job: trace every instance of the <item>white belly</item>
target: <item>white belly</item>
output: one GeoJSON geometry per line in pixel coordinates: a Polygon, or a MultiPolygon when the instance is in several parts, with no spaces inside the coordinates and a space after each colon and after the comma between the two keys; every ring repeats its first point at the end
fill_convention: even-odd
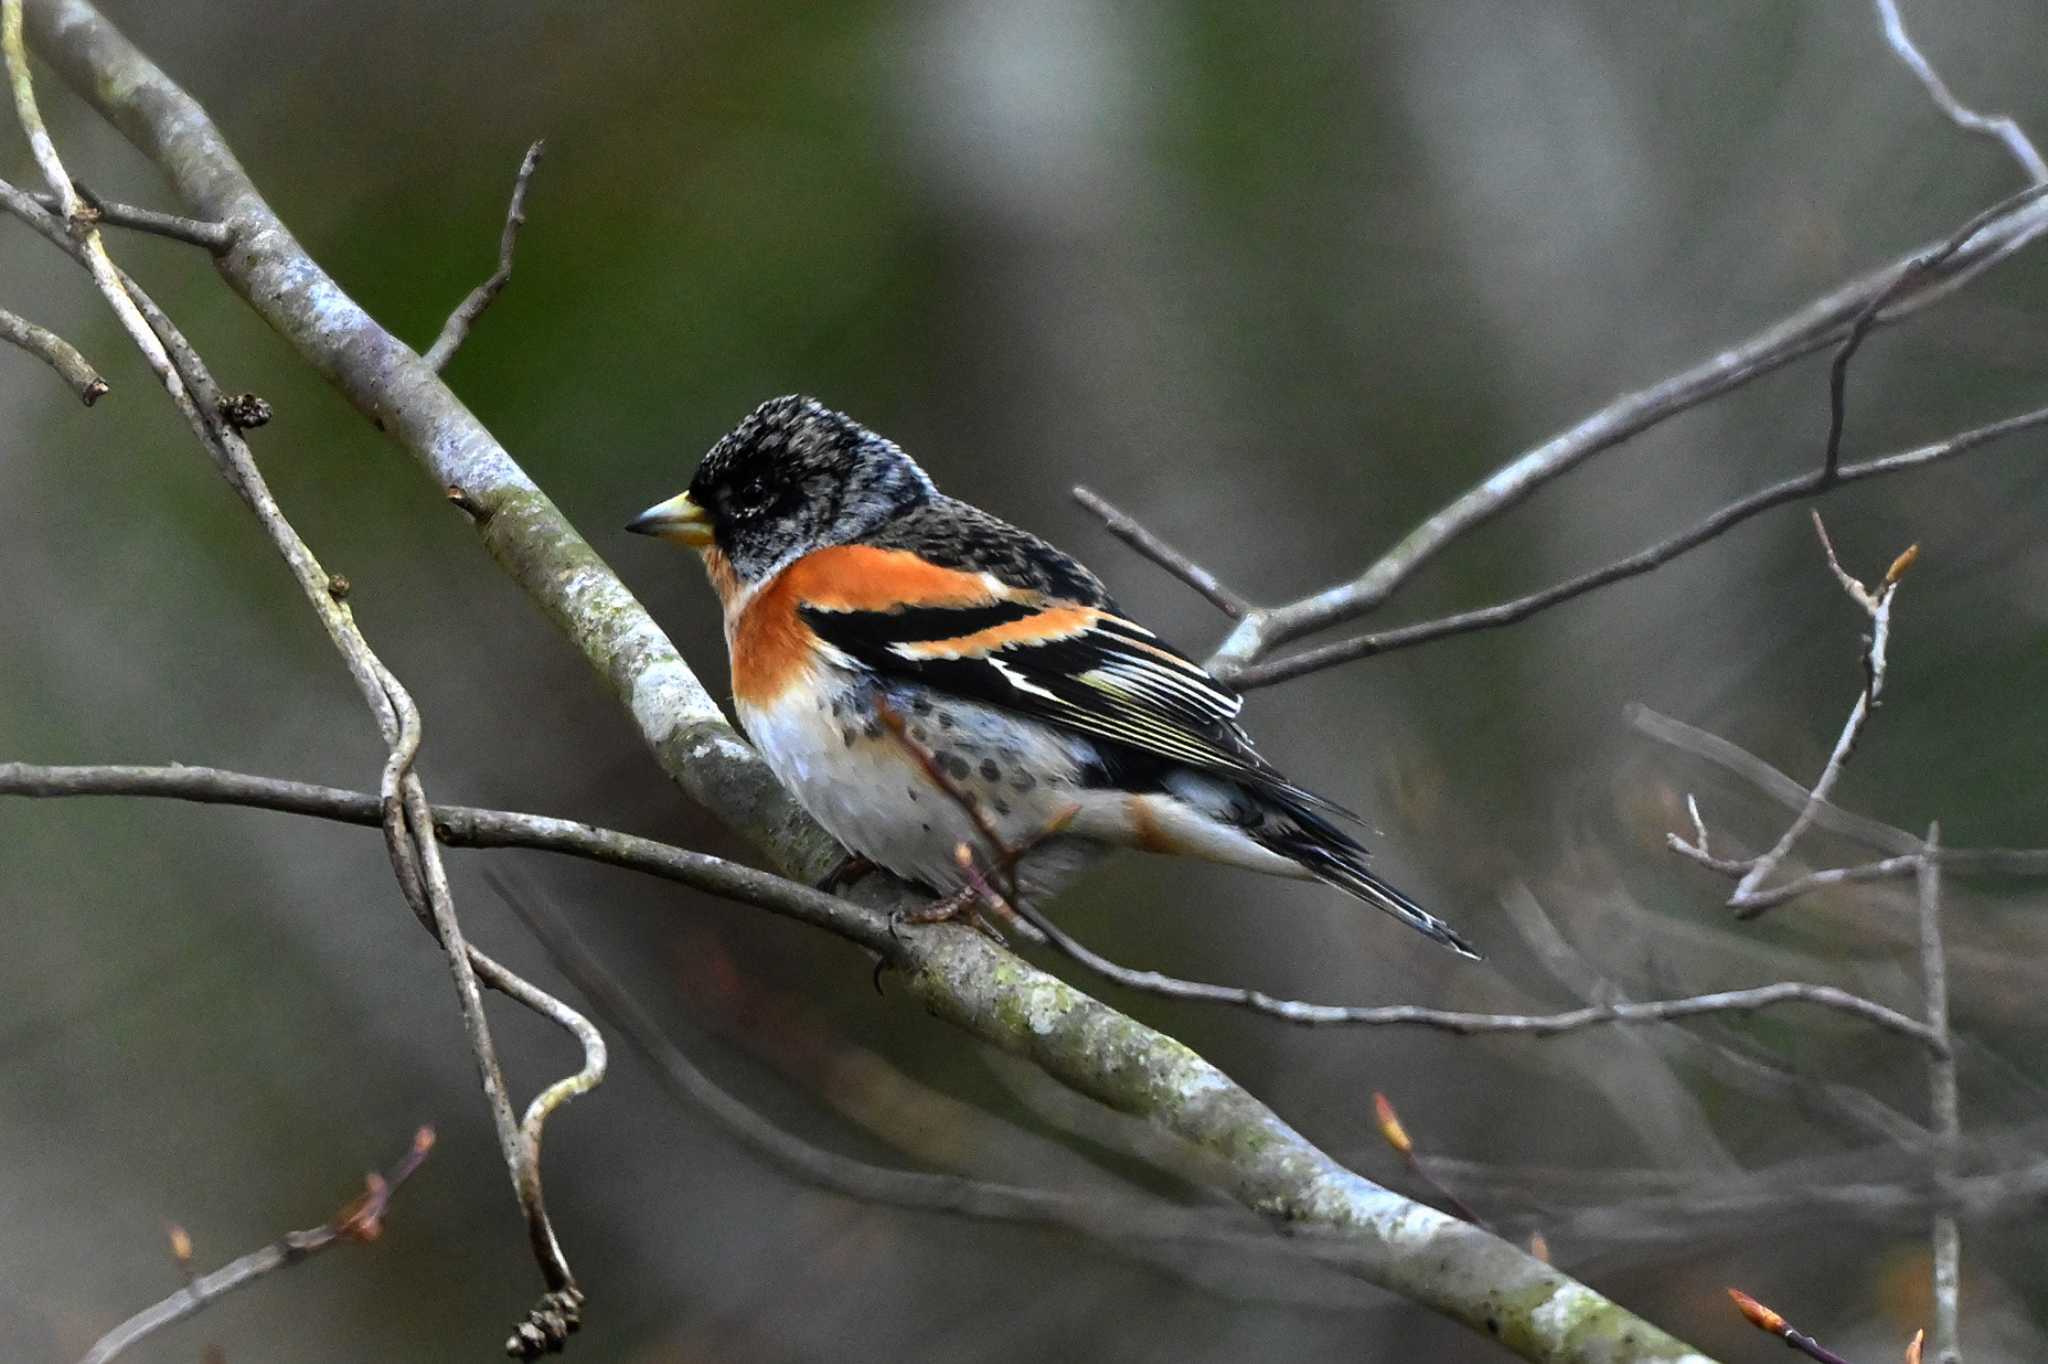
{"type": "MultiPolygon", "coordinates": [[[[1078,805],[1094,805],[1096,794],[1082,790],[1079,779],[1090,752],[1085,740],[989,707],[929,697],[919,689],[885,688],[879,694],[905,727],[902,739],[885,726],[874,704],[875,688],[857,676],[828,666],[828,685],[791,687],[771,706],[738,708],[742,725],[777,777],[823,827],[848,848],[897,875],[945,892],[965,883],[955,850],[964,842],[985,872],[995,855],[971,814],[934,782],[906,741],[920,748],[977,807],[1009,848],[1032,844],[1078,805]]],[[[1032,894],[1047,894],[1087,859],[1090,844],[1071,836],[1047,840],[1020,863],[1020,879],[1032,894]]]]}

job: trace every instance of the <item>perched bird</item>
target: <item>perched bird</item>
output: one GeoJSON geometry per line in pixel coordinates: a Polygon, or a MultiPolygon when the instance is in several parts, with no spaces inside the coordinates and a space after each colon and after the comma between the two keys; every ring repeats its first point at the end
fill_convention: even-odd
{"type": "Polygon", "coordinates": [[[1335,822],[1356,816],[1292,783],[1258,753],[1237,720],[1243,701],[1194,662],[1121,613],[1101,582],[1078,562],[1039,538],[946,494],[898,446],[809,397],[787,396],[766,401],[708,451],[685,492],[650,508],[626,527],[698,549],[723,610],[737,717],[777,777],[824,828],[859,857],[945,893],[969,880],[956,851],[985,841],[962,797],[972,801],[1010,849],[1030,845],[1013,870],[1024,893],[1046,894],[1106,845],[1173,853],[1337,887],[1466,956],[1476,955],[1454,930],[1368,870],[1366,850],[1335,822]]]}

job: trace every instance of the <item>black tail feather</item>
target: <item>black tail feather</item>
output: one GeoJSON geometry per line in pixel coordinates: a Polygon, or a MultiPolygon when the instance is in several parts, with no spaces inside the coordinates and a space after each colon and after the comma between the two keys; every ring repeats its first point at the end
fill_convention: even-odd
{"type": "Polygon", "coordinates": [[[1319,879],[1392,916],[1438,943],[1469,959],[1483,959],[1467,940],[1447,923],[1423,908],[1404,893],[1348,858],[1324,848],[1306,847],[1285,850],[1319,879]]]}
{"type": "Polygon", "coordinates": [[[1319,879],[1392,916],[1441,945],[1475,961],[1483,958],[1460,933],[1398,889],[1373,874],[1368,868],[1366,848],[1312,809],[1296,801],[1285,801],[1285,812],[1293,829],[1255,832],[1261,842],[1290,858],[1319,879]]]}

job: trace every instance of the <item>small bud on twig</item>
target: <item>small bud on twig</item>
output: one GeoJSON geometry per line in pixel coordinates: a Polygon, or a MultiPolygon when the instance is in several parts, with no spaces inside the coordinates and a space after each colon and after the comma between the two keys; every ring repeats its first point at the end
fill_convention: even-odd
{"type": "Polygon", "coordinates": [[[1375,1091],[1372,1096],[1375,1113],[1380,1133],[1389,1146],[1405,1157],[1413,1155],[1413,1144],[1392,1104],[1383,1093],[1375,1091]]]}
{"type": "Polygon", "coordinates": [[[1531,1256],[1544,1263],[1551,1263],[1551,1252],[1547,1239],[1539,1229],[1531,1234],[1528,1247],[1531,1256]]]}
{"type": "Polygon", "coordinates": [[[1922,1364],[1925,1330],[1916,1330],[1914,1337],[1910,1340],[1905,1353],[1905,1364],[1922,1364]]]}
{"type": "Polygon", "coordinates": [[[179,1268],[189,1275],[190,1267],[194,1253],[193,1243],[186,1229],[177,1224],[171,1224],[166,1228],[172,1255],[179,1268]]]}
{"type": "Polygon", "coordinates": [[[1739,1290],[1731,1287],[1726,1291],[1744,1317],[1759,1329],[1781,1336],[1786,1329],[1786,1321],[1780,1314],[1739,1290]]]}
{"type": "Polygon", "coordinates": [[[1899,554],[1888,568],[1884,577],[1885,584],[1889,586],[1897,583],[1916,562],[1920,553],[1920,547],[1916,542],[1899,554]]]}

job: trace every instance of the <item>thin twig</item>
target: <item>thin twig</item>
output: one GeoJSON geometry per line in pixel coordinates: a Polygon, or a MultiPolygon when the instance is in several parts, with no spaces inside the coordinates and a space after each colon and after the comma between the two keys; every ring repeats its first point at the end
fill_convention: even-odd
{"type": "Polygon", "coordinates": [[[5,309],[0,309],[0,340],[13,345],[44,361],[77,392],[84,405],[89,407],[109,391],[109,386],[78,350],[62,337],[5,309]]]}
{"type": "Polygon", "coordinates": [[[1102,520],[1109,531],[1136,551],[1200,594],[1232,620],[1242,619],[1252,608],[1248,600],[1227,587],[1210,571],[1089,488],[1078,485],[1071,490],[1074,499],[1102,520]]]}
{"type": "MultiPolygon", "coordinates": [[[[107,200],[89,194],[83,184],[75,186],[92,217],[101,224],[162,237],[201,247],[217,255],[233,245],[234,233],[230,224],[192,218],[107,200]]],[[[29,196],[47,211],[62,214],[62,206],[56,195],[37,193],[29,196]]]]}
{"type": "Polygon", "coordinates": [[[1913,72],[1942,113],[1963,130],[1989,137],[2001,143],[2033,182],[2048,181],[2048,166],[2014,118],[2002,115],[1981,115],[1961,104],[1908,35],[1895,0],[1874,0],[1888,43],[1904,64],[1913,72]]]}
{"type": "MultiPolygon", "coordinates": [[[[709,855],[575,821],[534,814],[436,804],[429,811],[440,843],[457,848],[526,848],[558,853],[643,872],[817,926],[874,951],[892,942],[884,916],[788,879],[709,855]]],[[[381,800],[375,794],[199,766],[50,766],[0,762],[0,794],[42,798],[138,796],[260,808],[377,828],[382,824],[381,800]]]]}
{"type": "Polygon", "coordinates": [[[1225,1003],[1305,1026],[1414,1026],[1461,1035],[1497,1034],[1548,1037],[1602,1025],[1668,1022],[1709,1014],[1754,1012],[1796,1002],[1841,1011],[1935,1049],[1939,1044],[1925,1023],[1834,986],[1790,982],[1655,1001],[1599,1003],[1546,1015],[1493,1014],[1443,1010],[1410,1005],[1338,1006],[1279,999],[1256,990],[1180,979],[1156,972],[1130,969],[1100,956],[1065,933],[1028,903],[1013,906],[1041,929],[1056,948],[1096,974],[1126,987],[1169,998],[1225,1003]]]}
{"type": "Polygon", "coordinates": [[[446,320],[438,336],[422,357],[427,366],[438,372],[444,369],[468,335],[475,322],[510,281],[518,234],[526,221],[525,202],[530,182],[544,154],[545,140],[535,140],[526,151],[517,173],[500,240],[497,266],[491,275],[468,294],[446,320]]]}
{"type": "MultiPolygon", "coordinates": [[[[1933,1136],[1933,1171],[1937,1202],[1932,1228],[1933,1351],[1935,1364],[1960,1364],[1958,1321],[1960,1238],[1954,1201],[1961,1130],[1959,1087],[1952,1045],[1945,1055],[1929,1055],[1930,1125],[1933,1136]]],[[[1941,844],[1939,823],[1933,823],[1926,836],[1927,856],[1922,858],[1917,878],[1920,951],[1926,1022],[1935,1035],[1947,1043],[1951,1034],[1946,960],[1940,920],[1941,867],[1934,854],[1941,844]]]]}
{"type": "Polygon", "coordinates": [[[1820,495],[1835,485],[1896,474],[1960,456],[2005,437],[2048,425],[2048,406],[2028,411],[1916,448],[1839,467],[1831,479],[1819,469],[1765,487],[1723,507],[1685,531],[1628,556],[1523,597],[1429,621],[1358,636],[1236,669],[1227,680],[1241,691],[1282,682],[1341,663],[1457,635],[1515,624],[1558,604],[1610,584],[1646,573],[1713,539],[1734,526],[1774,507],[1820,495]]]}
{"type": "MultiPolygon", "coordinates": [[[[386,1175],[369,1175],[364,1194],[344,1205],[328,1222],[311,1229],[288,1232],[274,1242],[205,1275],[189,1278],[185,1287],[132,1316],[99,1339],[83,1358],[80,1364],[105,1364],[152,1334],[197,1313],[219,1299],[281,1269],[286,1269],[342,1242],[367,1243],[379,1238],[392,1198],[423,1161],[435,1142],[433,1128],[421,1127],[408,1150],[386,1175]]],[[[180,1261],[189,1262],[189,1241],[180,1261]]]]}
{"type": "MultiPolygon", "coordinates": [[[[1249,612],[1208,662],[1220,679],[1242,687],[1251,666],[1280,645],[1374,610],[1454,540],[1512,508],[1543,486],[1593,457],[1666,420],[1843,339],[1872,299],[1891,292],[1891,301],[1874,316],[1874,325],[1888,325],[1939,299],[2048,229],[2048,204],[2030,193],[2004,201],[1964,225],[1973,229],[1961,247],[1942,254],[1955,233],[1855,279],[1756,334],[1718,352],[1692,368],[1617,399],[1565,431],[1515,457],[1422,522],[1358,576],[1285,605],[1249,612]],[[1901,287],[1900,276],[1933,252],[1941,261],[1901,287]]],[[[1342,657],[1360,657],[1377,650],[1366,647],[1342,657]]]]}

